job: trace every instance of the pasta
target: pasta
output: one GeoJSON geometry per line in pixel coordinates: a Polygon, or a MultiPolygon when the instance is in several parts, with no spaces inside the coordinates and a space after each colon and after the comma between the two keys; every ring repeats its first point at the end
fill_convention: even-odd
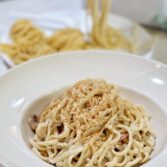
{"type": "Polygon", "coordinates": [[[29,21],[25,19],[22,19],[15,22],[11,29],[10,35],[13,42],[13,44],[0,44],[0,50],[10,56],[10,57],[14,62],[15,64],[19,64],[30,59],[44,55],[56,52],[72,50],[76,50],[95,49],[99,48],[104,49],[121,49],[130,52],[135,52],[134,46],[131,41],[124,37],[124,35],[119,31],[113,28],[107,24],[107,19],[109,15],[110,9],[110,1],[112,0],[87,0],[88,4],[87,9],[92,19],[93,24],[92,29],[90,33],[84,34],[78,29],[74,28],[67,28],[57,31],[52,35],[50,37],[46,37],[44,33],[40,29],[36,27],[29,21]],[[101,2],[101,11],[98,7],[99,5],[99,1],[101,2]],[[32,47],[35,46],[35,49],[32,47]]]}
{"type": "Polygon", "coordinates": [[[42,56],[44,54],[54,53],[56,51],[48,45],[45,41],[42,41],[38,43],[22,43],[18,45],[1,44],[0,46],[0,50],[2,50],[6,53],[10,55],[10,57],[14,62],[15,64],[19,64],[29,60],[36,57],[42,56]]]}
{"type": "Polygon", "coordinates": [[[44,35],[42,31],[41,31],[37,28],[33,26],[31,22],[27,20],[19,20],[15,22],[11,29],[10,35],[12,39],[14,42],[19,44],[26,43],[34,43],[39,42],[44,39],[44,35]]]}
{"type": "Polygon", "coordinates": [[[7,54],[13,60],[15,64],[19,64],[31,59],[37,57],[47,54],[56,52],[56,50],[49,45],[46,40],[46,38],[42,32],[37,28],[34,26],[33,26],[31,22],[27,20],[19,20],[12,26],[10,36],[14,43],[12,45],[8,44],[0,44],[0,51],[1,51],[7,54]]]}
{"type": "Polygon", "coordinates": [[[82,49],[83,46],[85,42],[84,39],[84,34],[79,31],[79,30],[72,28],[67,28],[69,29],[64,29],[57,32],[51,36],[48,40],[49,45],[50,45],[54,48],[59,51],[74,50],[82,49]]]}
{"type": "Polygon", "coordinates": [[[110,0],[101,0],[101,13],[99,13],[98,6],[98,0],[89,0],[88,9],[89,9],[92,16],[93,21],[93,25],[91,35],[93,43],[94,43],[99,47],[107,49],[118,49],[120,48],[126,50],[130,52],[133,52],[134,49],[132,43],[125,38],[122,34],[122,33],[115,29],[111,27],[107,24],[107,20],[110,10],[110,0]]]}
{"type": "Polygon", "coordinates": [[[97,80],[87,79],[88,80],[79,81],[67,90],[60,98],[52,100],[50,104],[43,111],[36,121],[34,127],[30,124],[35,133],[33,138],[30,141],[33,152],[45,161],[58,167],[129,167],[137,165],[139,166],[149,160],[155,144],[155,138],[150,126],[150,118],[142,106],[135,105],[121,97],[116,87],[107,83],[103,80],[95,79],[97,80]]]}

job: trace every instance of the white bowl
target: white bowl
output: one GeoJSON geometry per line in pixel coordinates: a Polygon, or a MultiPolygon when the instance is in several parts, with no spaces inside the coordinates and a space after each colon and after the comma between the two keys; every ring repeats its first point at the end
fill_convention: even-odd
{"type": "Polygon", "coordinates": [[[0,161],[8,166],[23,167],[37,166],[44,167],[51,166],[37,157],[30,149],[27,139],[32,136],[27,120],[32,113],[31,109],[41,112],[41,108],[58,92],[55,92],[66,86],[70,85],[79,80],[87,78],[101,78],[113,83],[120,85],[120,90],[121,94],[133,102],[141,104],[145,106],[152,116],[152,125],[157,137],[155,150],[150,161],[142,166],[149,167],[165,166],[167,163],[167,133],[166,129],[167,125],[167,105],[166,101],[167,97],[167,67],[160,63],[153,61],[145,60],[139,57],[125,53],[106,51],[98,51],[66,52],[34,60],[16,67],[8,72],[7,74],[0,78],[0,109],[1,113],[0,122],[0,161]]]}

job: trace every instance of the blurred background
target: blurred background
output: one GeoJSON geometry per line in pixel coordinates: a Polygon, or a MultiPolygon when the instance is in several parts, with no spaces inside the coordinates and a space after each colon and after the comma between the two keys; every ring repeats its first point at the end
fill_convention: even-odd
{"type": "MultiPolygon", "coordinates": [[[[113,13],[127,18],[133,21],[138,23],[148,32],[149,32],[154,39],[153,48],[152,47],[153,54],[152,58],[159,61],[167,64],[167,46],[166,48],[167,42],[167,0],[112,0],[112,8],[111,13],[113,13]]],[[[50,12],[57,12],[63,10],[78,10],[86,8],[86,0],[0,0],[0,32],[4,31],[5,27],[11,19],[11,17],[14,17],[18,15],[26,16],[26,14],[36,15],[37,16],[44,15],[50,12]]]]}
{"type": "MultiPolygon", "coordinates": [[[[119,14],[129,18],[136,21],[143,23],[147,25],[157,26],[163,28],[167,30],[167,0],[146,0],[148,1],[142,0],[113,0],[112,3],[112,10],[111,12],[119,14]]],[[[8,19],[8,14],[13,12],[14,11],[21,11],[28,12],[37,13],[67,9],[75,9],[84,8],[86,5],[86,0],[0,0],[0,16],[1,21],[8,19]]]]}

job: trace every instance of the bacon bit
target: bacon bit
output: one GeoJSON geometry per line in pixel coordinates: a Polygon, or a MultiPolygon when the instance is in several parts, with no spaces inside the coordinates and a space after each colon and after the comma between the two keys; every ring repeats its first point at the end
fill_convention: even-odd
{"type": "Polygon", "coordinates": [[[125,133],[121,135],[120,141],[124,143],[125,141],[125,139],[127,139],[129,135],[126,133],[125,133]]]}
{"type": "Polygon", "coordinates": [[[39,122],[39,116],[35,115],[34,115],[29,119],[29,123],[30,127],[34,133],[35,133],[37,126],[39,122]]]}

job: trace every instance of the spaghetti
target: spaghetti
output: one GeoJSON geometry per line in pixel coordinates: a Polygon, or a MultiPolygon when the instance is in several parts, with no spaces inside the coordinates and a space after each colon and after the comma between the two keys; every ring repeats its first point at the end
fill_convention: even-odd
{"type": "Polygon", "coordinates": [[[30,21],[22,19],[23,20],[19,20],[15,22],[11,29],[10,35],[11,37],[14,42],[19,44],[26,43],[36,43],[42,41],[40,40],[44,40],[44,36],[43,32],[38,29],[39,28],[34,27],[30,21]]]}
{"type": "Polygon", "coordinates": [[[91,16],[93,24],[92,29],[90,33],[84,34],[78,29],[72,28],[66,28],[58,31],[49,37],[46,37],[44,33],[40,29],[36,27],[29,21],[25,19],[19,20],[12,26],[10,34],[12,41],[13,39],[13,44],[9,45],[10,44],[0,44],[0,50],[10,56],[10,57],[14,62],[15,64],[19,64],[30,59],[44,55],[61,51],[76,50],[95,49],[99,48],[104,49],[121,49],[130,52],[134,52],[134,45],[126,38],[124,36],[121,32],[111,27],[107,23],[107,18],[109,17],[110,7],[110,0],[100,0],[101,4],[101,10],[98,9],[99,4],[99,0],[87,0],[88,4],[87,9],[91,16]],[[89,36],[89,40],[85,39],[89,36]],[[35,46],[35,49],[32,47],[35,46]]]}
{"type": "Polygon", "coordinates": [[[130,167],[136,165],[141,165],[150,159],[150,155],[154,148],[155,138],[150,126],[150,118],[142,106],[135,105],[121,97],[120,96],[116,87],[101,80],[95,80],[89,79],[87,80],[79,81],[70,88],[59,98],[52,101],[44,110],[40,116],[38,122],[36,122],[37,127],[31,126],[35,132],[33,139],[30,139],[30,143],[34,152],[43,160],[58,167],[117,167],[115,166],[124,167],[130,167]]]}

